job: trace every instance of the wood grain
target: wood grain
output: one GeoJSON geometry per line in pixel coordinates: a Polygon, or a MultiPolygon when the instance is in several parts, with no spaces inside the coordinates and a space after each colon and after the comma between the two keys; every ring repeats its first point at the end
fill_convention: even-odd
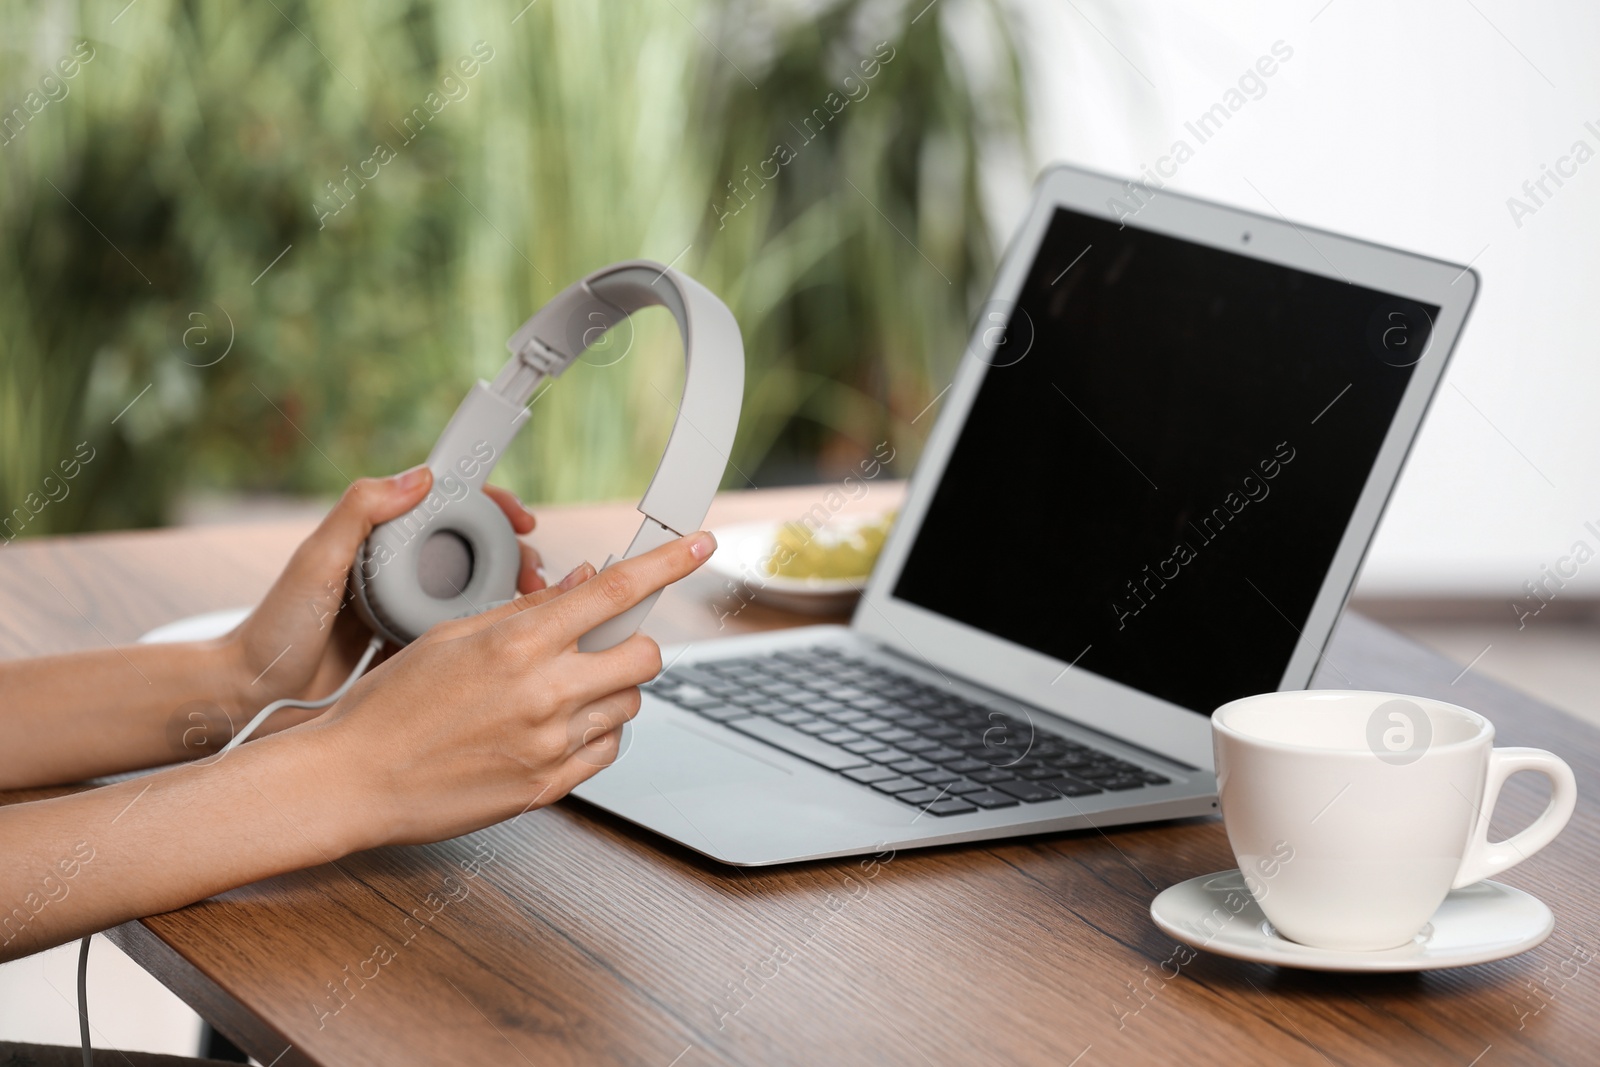
{"type": "MultiPolygon", "coordinates": [[[[1495,964],[1415,975],[1351,976],[1278,970],[1202,954],[1180,967],[1147,910],[1159,888],[1232,865],[1221,824],[1212,818],[751,871],[724,868],[572,799],[449,843],[375,851],[254,885],[111,932],[117,943],[261,1061],[282,1064],[897,1064],[1014,1063],[1421,1064],[1595,1063],[1600,1060],[1600,979],[1572,954],[1595,949],[1600,732],[1456,666],[1357,616],[1345,616],[1317,685],[1397,690],[1449,699],[1481,710],[1498,724],[1498,743],[1552,748],[1575,767],[1581,796],[1572,824],[1554,844],[1500,879],[1544,898],[1557,914],[1557,933],[1541,948],[1495,964]]],[[[123,641],[180,615],[250,602],[263,591],[306,527],[290,525],[106,535],[11,545],[0,556],[0,655],[15,656],[123,641]]],[[[647,629],[665,643],[812,621],[752,604],[733,614],[716,580],[700,574],[664,596],[647,629]]],[[[638,520],[627,505],[543,509],[535,538],[556,571],[617,550],[638,520]]],[[[723,495],[712,523],[801,514],[828,491],[820,487],[723,495]]],[[[1539,784],[1513,779],[1501,803],[1503,831],[1525,824],[1544,802],[1539,784]]],[[[845,509],[874,510],[898,504],[900,486],[884,482],[845,509]]]]}

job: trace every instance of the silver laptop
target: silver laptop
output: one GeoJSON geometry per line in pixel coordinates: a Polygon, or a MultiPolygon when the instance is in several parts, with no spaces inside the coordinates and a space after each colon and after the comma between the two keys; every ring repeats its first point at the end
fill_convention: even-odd
{"type": "Polygon", "coordinates": [[[1469,269],[1065,166],[1048,170],[1002,263],[911,481],[897,522],[849,626],[815,626],[707,641],[663,652],[669,667],[649,687],[618,762],[574,791],[583,799],[726,864],[757,865],[1202,815],[1218,807],[1208,715],[1233,697],[1308,685],[1474,298],[1478,279],[1469,269]]]}

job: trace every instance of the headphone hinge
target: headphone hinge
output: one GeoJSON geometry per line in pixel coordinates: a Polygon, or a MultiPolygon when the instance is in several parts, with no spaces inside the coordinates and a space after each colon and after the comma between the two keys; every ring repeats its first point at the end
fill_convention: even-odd
{"type": "Polygon", "coordinates": [[[492,391],[518,405],[526,404],[542,380],[559,375],[574,359],[554,349],[535,336],[531,336],[515,352],[496,377],[491,386],[492,391]]]}

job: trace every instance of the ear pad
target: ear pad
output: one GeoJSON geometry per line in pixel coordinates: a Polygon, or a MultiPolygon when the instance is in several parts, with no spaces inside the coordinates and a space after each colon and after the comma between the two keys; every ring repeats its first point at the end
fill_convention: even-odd
{"type": "Polygon", "coordinates": [[[359,551],[355,569],[355,606],[364,623],[398,646],[408,643],[439,622],[475,614],[514,597],[522,558],[515,533],[501,509],[483,493],[473,490],[460,500],[450,502],[435,516],[421,508],[375,529],[359,551]]]}

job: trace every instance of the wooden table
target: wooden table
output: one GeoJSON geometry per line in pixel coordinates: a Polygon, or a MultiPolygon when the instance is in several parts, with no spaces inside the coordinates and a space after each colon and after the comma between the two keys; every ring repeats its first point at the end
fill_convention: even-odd
{"type": "MultiPolygon", "coordinates": [[[[1557,914],[1557,932],[1539,949],[1495,964],[1422,974],[1359,977],[1278,970],[1203,954],[1182,966],[1146,911],[1159,888],[1233,865],[1220,823],[1213,819],[1047,837],[755,871],[725,869],[572,799],[443,845],[370,851],[112,930],[113,940],[263,1064],[638,1064],[667,1067],[732,1064],[1401,1064],[1600,1063],[1600,973],[1591,961],[1596,944],[1599,733],[1573,718],[1459,668],[1355,615],[1344,619],[1331,654],[1354,685],[1451,698],[1491,715],[1503,744],[1550,747],[1574,765],[1582,795],[1571,825],[1557,842],[1503,878],[1544,898],[1557,914]]],[[[191,613],[249,602],[263,591],[306,527],[281,525],[117,534],[15,544],[0,551],[0,655],[17,656],[129,641],[151,626],[191,613]]],[[[536,539],[556,569],[617,549],[638,520],[628,505],[544,509],[536,539]]],[[[663,643],[715,632],[718,582],[700,574],[665,596],[647,627],[663,643]]],[[[825,497],[827,487],[724,495],[712,522],[797,515],[825,497]]],[[[1500,803],[1510,829],[1529,820],[1543,803],[1542,784],[1514,780],[1500,803]]],[[[731,632],[798,624],[808,620],[752,604],[726,620],[731,632]]],[[[879,483],[846,511],[897,504],[900,486],[879,483]]],[[[973,580],[971,566],[952,560],[951,581],[973,580]]]]}

